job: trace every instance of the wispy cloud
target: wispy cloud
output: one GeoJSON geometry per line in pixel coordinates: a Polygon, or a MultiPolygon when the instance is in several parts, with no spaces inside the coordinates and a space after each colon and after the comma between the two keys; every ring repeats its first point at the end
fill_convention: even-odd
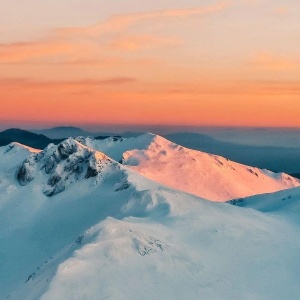
{"type": "Polygon", "coordinates": [[[127,65],[147,65],[157,63],[157,59],[143,58],[126,58],[121,55],[115,55],[109,50],[135,50],[153,47],[157,47],[170,44],[174,45],[180,42],[178,39],[168,39],[151,37],[133,36],[124,36],[113,39],[105,45],[100,45],[96,43],[74,43],[66,39],[63,41],[53,39],[20,43],[0,44],[0,64],[5,65],[46,65],[69,66],[101,66],[105,67],[127,65]]]}
{"type": "Polygon", "coordinates": [[[162,20],[179,19],[184,19],[192,16],[205,15],[219,12],[231,5],[231,2],[220,2],[214,5],[185,9],[176,9],[156,11],[139,13],[115,15],[100,23],[89,26],[77,27],[66,27],[53,30],[49,35],[37,40],[21,43],[0,44],[0,64],[53,64],[84,65],[101,64],[106,65],[122,63],[122,56],[118,52],[119,58],[110,53],[111,50],[140,50],[160,47],[180,45],[181,43],[180,38],[153,34],[133,33],[128,29],[134,26],[146,21],[162,20]]]}
{"type": "Polygon", "coordinates": [[[227,1],[225,2],[220,2],[216,4],[208,6],[203,7],[199,7],[187,9],[176,9],[156,11],[151,12],[139,13],[127,14],[115,15],[103,22],[89,26],[85,27],[66,27],[55,30],[55,33],[60,36],[78,36],[83,37],[96,36],[107,33],[117,32],[121,32],[127,29],[132,26],[145,21],[157,19],[187,18],[192,16],[212,14],[223,10],[232,5],[232,2],[227,1]]]}
{"type": "Polygon", "coordinates": [[[78,53],[79,53],[80,48],[65,41],[60,41],[53,39],[49,40],[37,41],[22,43],[0,44],[0,63],[4,64],[7,63],[23,63],[28,62],[34,60],[45,60],[45,58],[50,58],[78,53]]]}

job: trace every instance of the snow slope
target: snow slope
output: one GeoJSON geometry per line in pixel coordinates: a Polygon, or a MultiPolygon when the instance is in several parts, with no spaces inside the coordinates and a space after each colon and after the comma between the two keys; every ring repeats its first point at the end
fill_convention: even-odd
{"type": "Polygon", "coordinates": [[[273,193],[265,194],[261,195],[257,195],[250,197],[232,200],[228,203],[241,207],[250,208],[266,213],[288,218],[288,221],[298,222],[300,225],[300,188],[295,188],[273,193]]]}
{"type": "MultiPolygon", "coordinates": [[[[287,221],[290,210],[282,210],[281,216],[223,203],[216,203],[163,186],[142,176],[126,166],[121,165],[105,155],[86,147],[71,138],[56,146],[51,145],[42,152],[31,153],[21,165],[15,169],[14,183],[17,189],[7,195],[0,186],[0,299],[20,300],[37,299],[49,300],[60,299],[138,299],[217,299],[300,299],[299,270],[300,253],[299,224],[287,221]],[[23,167],[30,175],[30,181],[22,181],[17,175],[23,167]],[[49,188],[55,190],[56,183],[59,187],[61,179],[65,184],[63,189],[57,188],[55,193],[47,193],[49,188]],[[53,185],[48,182],[55,174],[62,178],[53,185]],[[89,167],[96,171],[89,172],[89,167]]],[[[15,160],[20,155],[16,151],[15,160]]],[[[1,162],[5,154],[1,153],[1,162]]]]}
{"type": "Polygon", "coordinates": [[[209,200],[223,202],[231,199],[272,192],[295,187],[300,185],[300,181],[284,173],[274,173],[269,171],[251,167],[231,161],[223,157],[189,149],[173,143],[159,136],[148,133],[134,138],[112,140],[114,139],[96,140],[89,138],[76,138],[82,143],[90,147],[103,152],[118,161],[122,159],[122,163],[129,166],[142,175],[160,183],[179,190],[190,193],[209,200]]]}

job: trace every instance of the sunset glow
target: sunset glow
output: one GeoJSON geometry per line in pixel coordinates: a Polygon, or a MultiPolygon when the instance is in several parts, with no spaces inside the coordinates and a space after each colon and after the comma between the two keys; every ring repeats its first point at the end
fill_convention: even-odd
{"type": "Polygon", "coordinates": [[[136,1],[130,0],[121,2],[64,0],[60,1],[45,0],[41,1],[28,0],[24,1],[5,1],[0,7],[0,78],[1,98],[0,121],[68,124],[130,124],[248,126],[300,127],[300,24],[300,4],[298,0],[285,1],[281,0],[185,1],[136,1]]]}

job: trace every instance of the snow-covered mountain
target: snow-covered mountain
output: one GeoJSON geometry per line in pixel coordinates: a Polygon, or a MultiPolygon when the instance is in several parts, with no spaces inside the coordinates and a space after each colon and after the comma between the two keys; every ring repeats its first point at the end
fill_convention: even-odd
{"type": "Polygon", "coordinates": [[[96,140],[90,138],[78,137],[77,140],[89,147],[99,150],[118,161],[122,161],[123,164],[127,165],[144,176],[160,183],[179,190],[193,194],[206,199],[223,202],[232,199],[273,192],[298,186],[300,185],[300,181],[284,173],[276,173],[236,163],[220,156],[213,155],[199,151],[189,149],[173,143],[160,136],[148,133],[134,138],[127,138],[96,140]]]}
{"type": "MultiPolygon", "coordinates": [[[[225,203],[216,203],[166,187],[143,176],[128,166],[120,164],[113,159],[72,139],[68,139],[57,146],[49,145],[43,152],[15,144],[0,149],[0,175],[8,181],[0,187],[0,299],[20,300],[35,299],[51,300],[58,299],[173,299],[299,299],[299,268],[300,254],[299,223],[289,222],[289,210],[282,204],[280,216],[272,211],[264,212],[225,203]],[[15,187],[6,193],[7,183],[15,187]]],[[[299,206],[294,205],[293,213],[299,215],[299,206]]],[[[295,197],[295,204],[300,199],[295,197]]]]}

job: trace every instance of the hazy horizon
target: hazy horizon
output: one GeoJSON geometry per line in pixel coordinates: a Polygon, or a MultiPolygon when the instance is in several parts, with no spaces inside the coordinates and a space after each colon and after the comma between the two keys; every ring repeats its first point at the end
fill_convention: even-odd
{"type": "Polygon", "coordinates": [[[135,131],[144,131],[148,128],[153,128],[171,130],[187,130],[210,129],[248,129],[259,130],[270,129],[277,130],[296,131],[300,130],[300,125],[299,127],[295,126],[255,126],[213,125],[184,125],[173,123],[175,124],[128,124],[108,123],[104,124],[98,123],[85,123],[63,122],[33,122],[7,121],[0,121],[0,130],[4,130],[12,128],[17,128],[21,129],[28,130],[32,129],[37,130],[49,129],[59,127],[75,127],[94,132],[104,129],[109,129],[113,131],[126,131],[127,129],[131,129],[135,131]]]}
{"type": "MultiPolygon", "coordinates": [[[[42,131],[60,127],[65,128],[72,127],[82,129],[88,132],[103,134],[121,134],[128,132],[138,133],[145,132],[149,132],[160,135],[166,135],[176,133],[195,133],[205,135],[221,142],[254,146],[271,146],[285,148],[295,148],[300,147],[300,128],[274,127],[254,127],[222,126],[194,126],[166,125],[117,124],[63,124],[59,123],[45,124],[30,123],[30,124],[11,123],[1,124],[0,122],[0,131],[13,128],[17,128],[30,131],[35,131],[47,135],[47,133],[42,131]]],[[[195,135],[192,139],[196,139],[195,135]]]]}

